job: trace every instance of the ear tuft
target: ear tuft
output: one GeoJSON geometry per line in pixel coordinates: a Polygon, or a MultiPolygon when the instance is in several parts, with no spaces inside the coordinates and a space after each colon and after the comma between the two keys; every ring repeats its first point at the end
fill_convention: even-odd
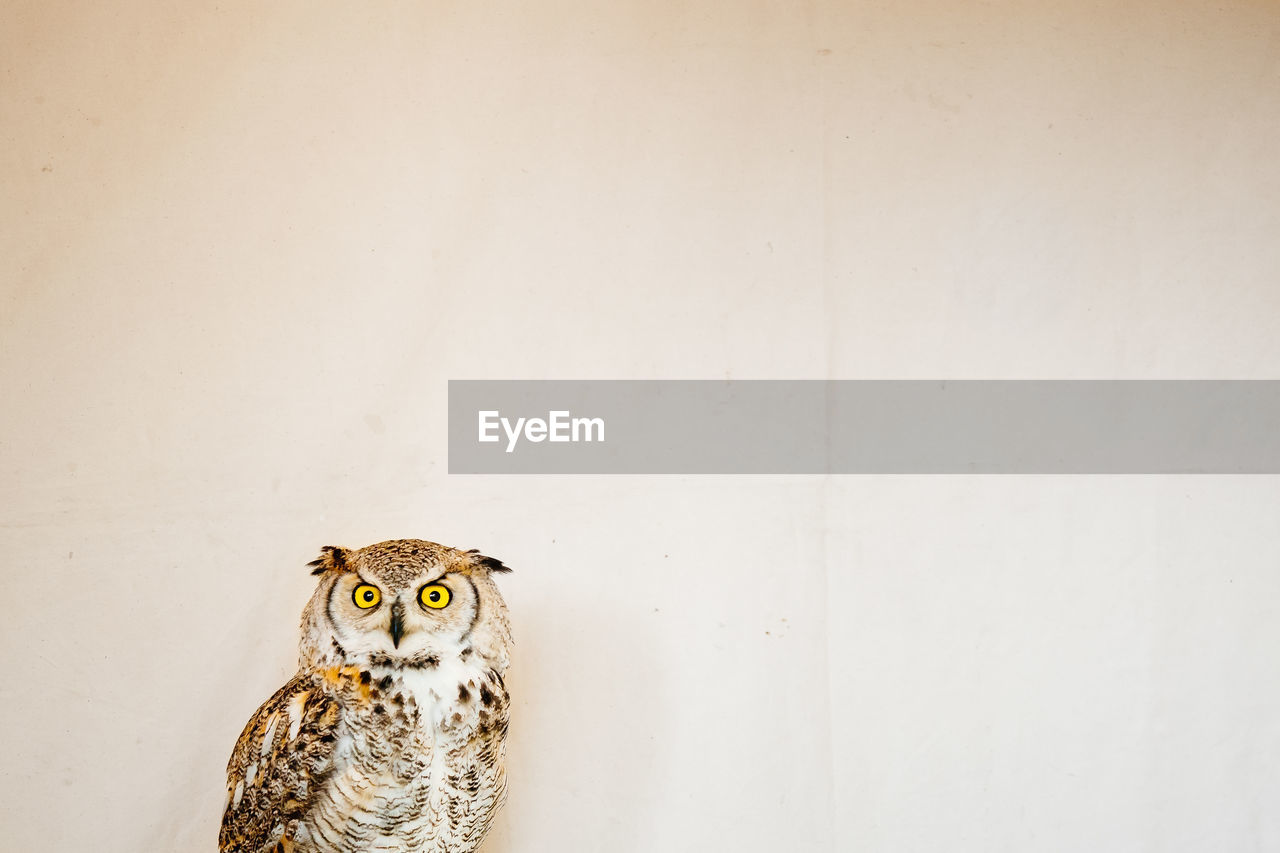
{"type": "Polygon", "coordinates": [[[350,552],[346,548],[335,546],[323,546],[320,557],[306,564],[313,569],[311,575],[320,575],[327,571],[345,572],[350,570],[348,559],[350,552]]]}
{"type": "Polygon", "coordinates": [[[498,559],[481,554],[476,550],[472,549],[467,552],[472,558],[475,563],[485,568],[490,572],[504,573],[508,573],[513,570],[498,559]]]}

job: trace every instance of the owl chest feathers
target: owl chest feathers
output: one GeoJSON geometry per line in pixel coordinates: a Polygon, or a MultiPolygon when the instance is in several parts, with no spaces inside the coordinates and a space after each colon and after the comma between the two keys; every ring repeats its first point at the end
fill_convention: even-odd
{"type": "Polygon", "coordinates": [[[339,715],[331,769],[307,821],[318,850],[371,850],[394,851],[467,850],[469,837],[478,842],[502,796],[506,784],[501,765],[506,722],[506,695],[501,676],[476,655],[448,654],[416,667],[374,665],[326,669],[321,676],[339,701],[339,715]]]}

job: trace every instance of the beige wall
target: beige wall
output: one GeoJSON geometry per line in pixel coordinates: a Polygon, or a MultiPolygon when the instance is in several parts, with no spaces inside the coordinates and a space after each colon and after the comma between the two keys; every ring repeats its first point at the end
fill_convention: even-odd
{"type": "Polygon", "coordinates": [[[1270,377],[1280,363],[1280,8],[1275,2],[990,2],[627,4],[231,3],[218,4],[7,2],[1,23],[0,488],[4,575],[1,848],[16,851],[212,850],[223,793],[223,764],[245,718],[288,676],[315,549],[413,535],[487,550],[518,569],[503,582],[518,628],[510,801],[489,851],[866,850],[1264,850],[1280,846],[1280,696],[1273,652],[1280,644],[1280,487],[1275,478],[449,478],[444,470],[447,378],[630,377],[1270,377]]]}

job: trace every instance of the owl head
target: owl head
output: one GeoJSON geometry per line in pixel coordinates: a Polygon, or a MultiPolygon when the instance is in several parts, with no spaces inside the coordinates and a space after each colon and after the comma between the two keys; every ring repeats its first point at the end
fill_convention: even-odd
{"type": "Polygon", "coordinates": [[[300,658],[303,668],[343,665],[410,667],[434,666],[444,659],[475,653],[505,669],[510,636],[506,606],[491,576],[510,570],[499,561],[473,551],[463,551],[426,541],[409,539],[387,541],[356,550],[326,545],[319,558],[310,564],[320,581],[303,614],[300,658]]]}

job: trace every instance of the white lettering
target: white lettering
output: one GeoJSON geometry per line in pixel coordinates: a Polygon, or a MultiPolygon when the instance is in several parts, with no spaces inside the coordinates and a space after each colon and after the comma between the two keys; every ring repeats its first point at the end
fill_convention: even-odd
{"type": "Polygon", "coordinates": [[[537,417],[512,419],[504,417],[496,410],[485,410],[478,413],[478,441],[484,443],[499,442],[504,434],[506,441],[505,453],[513,453],[522,438],[530,442],[539,443],[548,440],[554,442],[604,442],[605,423],[603,418],[571,417],[569,410],[550,410],[547,419],[537,417]]]}
{"type": "Polygon", "coordinates": [[[495,418],[499,415],[499,411],[479,411],[479,442],[497,442],[500,437],[496,434],[488,434],[491,429],[496,430],[499,426],[499,422],[490,418],[495,418]]]}
{"type": "Polygon", "coordinates": [[[554,410],[549,413],[549,423],[550,427],[549,440],[553,442],[565,442],[570,441],[570,436],[567,430],[570,426],[570,421],[568,420],[569,412],[564,410],[554,410]]]}
{"type": "Polygon", "coordinates": [[[524,417],[517,419],[514,429],[511,426],[509,420],[505,418],[501,418],[501,422],[508,438],[508,445],[506,449],[507,454],[513,452],[515,446],[518,440],[521,429],[525,421],[524,417]]]}
{"type": "Polygon", "coordinates": [[[584,441],[588,442],[597,441],[603,442],[605,440],[604,433],[604,420],[601,418],[574,418],[572,421],[572,441],[576,442],[580,441],[584,441]],[[584,433],[584,437],[579,439],[579,426],[583,427],[584,433]],[[597,438],[592,438],[592,428],[595,427],[597,432],[597,438]]]}

